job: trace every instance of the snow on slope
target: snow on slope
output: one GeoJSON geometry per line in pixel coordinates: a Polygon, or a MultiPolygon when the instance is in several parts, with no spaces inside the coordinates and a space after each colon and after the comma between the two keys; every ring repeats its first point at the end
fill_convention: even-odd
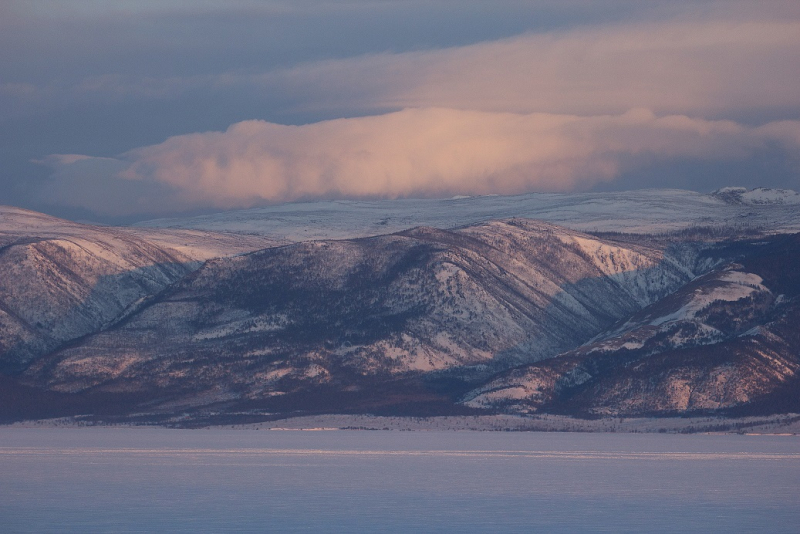
{"type": "Polygon", "coordinates": [[[88,224],[82,224],[11,206],[0,206],[0,247],[20,240],[39,239],[71,239],[76,238],[92,242],[110,250],[123,246],[132,239],[142,239],[173,254],[182,261],[203,261],[212,258],[232,255],[283,244],[286,241],[262,236],[212,232],[203,230],[93,226],[88,224]]]}
{"type": "Polygon", "coordinates": [[[276,239],[188,230],[134,229],[85,225],[18,208],[0,206],[0,367],[12,368],[37,357],[68,341],[105,327],[131,312],[145,300],[200,266],[205,259],[252,251],[277,244],[276,239]]]}
{"type": "MultiPolygon", "coordinates": [[[[688,409],[716,409],[744,403],[791,379],[800,368],[789,337],[780,332],[793,322],[791,297],[777,296],[765,285],[762,276],[745,270],[742,264],[731,264],[701,276],[664,299],[638,312],[616,329],[607,331],[585,344],[545,362],[515,369],[500,375],[466,395],[463,400],[467,406],[525,413],[534,412],[547,403],[558,402],[575,393],[577,403],[588,402],[593,413],[684,411],[688,409]],[[576,388],[587,384],[594,388],[584,398],[576,388]]],[[[793,268],[788,264],[769,267],[784,272],[793,268]]]]}
{"type": "Polygon", "coordinates": [[[748,190],[742,187],[726,187],[713,192],[712,195],[725,201],[732,204],[761,205],[796,205],[800,204],[800,193],[791,190],[764,188],[756,188],[752,190],[748,190]]]}
{"type": "Polygon", "coordinates": [[[456,197],[449,199],[407,199],[364,201],[330,201],[288,204],[228,212],[189,218],[161,219],[138,223],[138,227],[186,228],[266,235],[297,241],[362,237],[397,232],[416,226],[428,226],[447,229],[478,223],[486,220],[519,217],[543,220],[581,231],[610,231],[640,233],[664,232],[696,226],[719,226],[764,228],[766,232],[800,232],[800,210],[794,200],[800,196],[791,191],[758,189],[740,195],[751,200],[746,203],[730,202],[718,195],[667,189],[604,193],[556,194],[537,193],[513,196],[456,197]],[[777,196],[781,198],[782,202],[755,201],[777,196]]]}
{"type": "Polygon", "coordinates": [[[89,387],[141,388],[144,382],[185,390],[225,384],[254,400],[328,384],[332,387],[361,387],[378,378],[470,366],[481,367],[483,372],[550,357],[582,342],[689,281],[694,274],[670,259],[662,248],[613,242],[537,221],[516,219],[485,223],[452,231],[421,227],[393,235],[356,240],[305,242],[211,262],[118,327],[85,339],[29,369],[32,379],[60,391],[79,391],[89,387]]]}
{"type": "MultiPolygon", "coordinates": [[[[759,297],[773,302],[774,296],[762,283],[762,278],[755,274],[733,270],[742,266],[733,264],[727,268],[702,276],[653,307],[644,309],[619,327],[594,340],[577,350],[584,353],[607,352],[622,349],[638,349],[644,347],[659,335],[661,344],[676,348],[692,344],[708,344],[722,340],[727,336],[714,321],[707,320],[711,307],[724,309],[728,303],[735,303],[743,299],[755,299],[750,308],[756,308],[759,297]]],[[[746,314],[740,314],[737,319],[744,320],[746,314]]],[[[718,321],[719,309],[715,315],[718,321]]]]}

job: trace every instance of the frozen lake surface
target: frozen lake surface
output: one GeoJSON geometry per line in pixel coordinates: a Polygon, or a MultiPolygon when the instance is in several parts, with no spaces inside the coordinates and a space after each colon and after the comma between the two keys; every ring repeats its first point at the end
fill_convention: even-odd
{"type": "Polygon", "coordinates": [[[0,427],[0,518],[3,532],[375,532],[712,532],[797,532],[800,518],[800,438],[793,436],[683,435],[451,432],[174,430],[143,428],[29,429],[0,427]]]}

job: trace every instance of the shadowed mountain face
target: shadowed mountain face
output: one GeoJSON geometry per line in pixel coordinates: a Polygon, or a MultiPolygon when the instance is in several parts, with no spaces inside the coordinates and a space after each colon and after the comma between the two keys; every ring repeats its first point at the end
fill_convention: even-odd
{"type": "MultiPolygon", "coordinates": [[[[302,413],[358,412],[412,414],[457,413],[485,410],[524,413],[548,411],[591,415],[665,413],[779,405],[793,385],[799,345],[790,325],[797,324],[798,236],[767,237],[759,241],[730,241],[718,232],[701,240],[696,233],[657,237],[644,235],[603,238],[527,219],[509,219],[449,230],[421,227],[394,234],[353,240],[304,242],[203,261],[211,254],[195,245],[176,246],[187,235],[89,227],[70,233],[6,233],[0,254],[5,273],[0,283],[0,359],[7,375],[0,386],[7,401],[6,419],[87,413],[127,416],[134,412],[151,421],[218,421],[302,413]]],[[[216,234],[214,246],[230,254],[254,249],[260,238],[216,234]]]]}
{"type": "Polygon", "coordinates": [[[800,234],[749,242],[729,244],[719,252],[737,259],[696,279],[662,300],[645,308],[589,342],[552,360],[510,370],[467,394],[463,400],[465,405],[521,413],[551,411],[597,415],[631,415],[664,414],[725,410],[729,413],[773,413],[800,409],[800,331],[800,234]]]}
{"type": "Polygon", "coordinates": [[[160,291],[190,272],[190,260],[183,255],[174,255],[140,239],[117,239],[112,243],[83,238],[8,240],[0,250],[0,296],[0,350],[2,354],[2,367],[7,370],[20,369],[38,357],[50,352],[65,342],[100,330],[142,300],[160,291]]]}

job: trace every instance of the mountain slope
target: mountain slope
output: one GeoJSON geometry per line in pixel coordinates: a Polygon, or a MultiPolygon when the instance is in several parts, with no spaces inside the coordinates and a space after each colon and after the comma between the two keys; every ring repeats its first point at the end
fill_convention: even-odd
{"type": "Polygon", "coordinates": [[[644,234],[671,232],[699,226],[708,226],[768,233],[800,231],[800,211],[797,207],[798,194],[793,191],[761,188],[749,191],[743,188],[727,188],[710,194],[679,190],[646,190],[617,192],[568,194],[538,193],[510,196],[457,197],[449,199],[406,199],[366,201],[329,201],[293,203],[186,218],[162,219],[143,222],[136,226],[151,228],[182,228],[269,235],[296,241],[319,239],[346,239],[398,232],[418,225],[447,229],[493,220],[520,217],[541,220],[584,232],[622,232],[644,234]]]}
{"type": "Polygon", "coordinates": [[[800,204],[800,193],[790,190],[783,189],[757,188],[750,190],[743,187],[726,187],[713,192],[711,195],[724,201],[729,204],[740,204],[757,206],[764,205],[795,205],[800,204]]]}
{"type": "Polygon", "coordinates": [[[737,260],[696,279],[673,294],[650,306],[586,344],[546,362],[518,368],[504,373],[466,395],[464,401],[468,406],[527,413],[543,410],[600,415],[626,415],[665,414],[727,409],[775,411],[800,408],[800,335],[797,330],[800,319],[800,234],[752,242],[730,244],[725,252],[737,260]]]}
{"type": "Polygon", "coordinates": [[[265,399],[326,386],[344,392],[424,373],[467,366],[479,374],[545,358],[579,345],[621,318],[670,293],[695,276],[691,266],[678,261],[661,247],[615,243],[540,222],[519,219],[488,223],[453,231],[419,228],[397,234],[359,240],[303,243],[210,262],[118,326],[87,338],[36,363],[27,372],[29,383],[60,391],[181,391],[186,403],[208,404],[212,402],[265,399]]]}
{"type": "MultiPolygon", "coordinates": [[[[755,191],[773,204],[698,196],[709,217],[722,205],[730,216],[750,210],[767,223],[761,227],[724,222],[663,233],[585,233],[544,222],[518,218],[488,221],[447,230],[424,226],[367,238],[289,243],[271,237],[188,229],[95,227],[12,208],[0,210],[0,420],[78,414],[189,424],[281,417],[299,413],[451,414],[477,412],[558,413],[590,417],[690,413],[778,413],[800,410],[798,311],[800,234],[781,234],[800,212],[781,195],[755,191]]],[[[654,198],[644,207],[617,217],[662,228],[672,223],[683,193],[645,192],[654,198]]],[[[575,198],[576,225],[602,218],[644,194],[575,198]]],[[[339,231],[354,231],[363,221],[346,221],[338,213],[339,231]]],[[[460,207],[436,220],[476,217],[460,207]]],[[[510,210],[519,197],[489,199],[510,210]]],[[[551,208],[565,218],[569,212],[561,200],[551,208]]]]}
{"type": "Polygon", "coordinates": [[[21,369],[31,361],[69,341],[102,329],[201,265],[201,260],[214,253],[252,250],[252,244],[273,243],[268,239],[237,236],[187,235],[185,231],[132,231],[78,224],[21,209],[2,207],[0,211],[0,349],[0,367],[7,370],[21,369]],[[190,247],[191,239],[199,239],[209,242],[206,247],[190,247]],[[142,237],[149,233],[157,235],[158,245],[142,237]]]}

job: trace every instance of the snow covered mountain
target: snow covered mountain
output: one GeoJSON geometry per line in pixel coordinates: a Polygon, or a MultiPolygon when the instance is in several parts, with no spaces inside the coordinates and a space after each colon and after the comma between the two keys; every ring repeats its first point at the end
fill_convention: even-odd
{"type": "Polygon", "coordinates": [[[290,413],[565,413],[589,416],[691,413],[701,411],[759,410],[772,413],[800,409],[800,339],[795,327],[800,319],[800,233],[800,204],[793,204],[791,192],[763,193],[728,188],[710,195],[677,191],[474,198],[437,201],[334,202],[291,205],[123,228],[82,225],[11,207],[0,207],[0,420],[93,412],[97,417],[197,423],[280,417],[290,413]],[[567,225],[519,217],[533,213],[567,225]],[[435,223],[437,227],[413,225],[414,218],[435,223]],[[325,235],[349,238],[313,240],[325,235]]]}
{"type": "Polygon", "coordinates": [[[343,387],[362,387],[364,382],[464,366],[481,366],[485,372],[551,357],[597,334],[616,321],[669,294],[695,276],[693,270],[661,248],[617,243],[543,223],[519,219],[477,225],[452,232],[421,227],[397,234],[359,240],[304,243],[211,262],[151,302],[123,323],[46,357],[27,371],[36,383],[61,391],[124,389],[147,387],[173,389],[201,388],[206,400],[214,394],[255,399],[299,391],[320,383],[338,382],[343,387]]]}
{"type": "Polygon", "coordinates": [[[463,400],[468,406],[526,413],[547,409],[594,415],[640,415],[680,413],[690,411],[754,408],[768,411],[800,406],[800,334],[797,329],[800,320],[800,234],[750,242],[728,244],[723,255],[737,259],[695,279],[664,299],[645,308],[581,346],[547,361],[510,370],[467,394],[463,400]]]}
{"type": "Polygon", "coordinates": [[[216,235],[209,232],[112,228],[78,224],[18,208],[0,207],[0,344],[0,368],[15,369],[69,341],[105,328],[133,310],[143,302],[200,266],[204,260],[218,255],[240,253],[277,243],[272,239],[234,235],[216,235]]]}
{"type": "Polygon", "coordinates": [[[724,201],[729,204],[760,205],[796,205],[800,204],[800,193],[791,190],[764,188],[756,188],[751,190],[741,187],[726,187],[713,192],[711,195],[724,201]]]}
{"type": "Polygon", "coordinates": [[[418,225],[449,229],[491,220],[519,217],[542,220],[580,231],[601,232],[656,233],[681,230],[697,226],[713,226],[787,233],[800,231],[800,210],[797,203],[800,195],[788,190],[728,188],[710,194],[679,190],[648,190],[621,192],[573,194],[546,194],[540,193],[512,196],[457,197],[450,199],[408,199],[365,201],[339,201],[296,203],[181,219],[161,219],[139,223],[139,227],[193,229],[273,236],[294,241],[317,239],[346,239],[398,232],[418,225]]]}

